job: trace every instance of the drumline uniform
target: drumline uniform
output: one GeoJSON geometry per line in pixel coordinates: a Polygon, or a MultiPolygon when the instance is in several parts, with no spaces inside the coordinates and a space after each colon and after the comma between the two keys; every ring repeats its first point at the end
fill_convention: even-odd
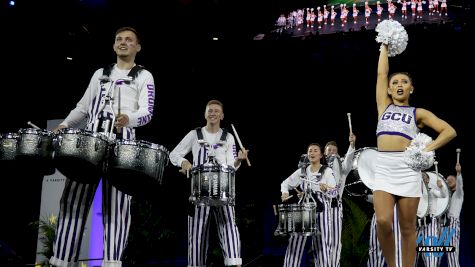
{"type": "Polygon", "coordinates": [[[344,160],[337,156],[331,157],[330,155],[329,159],[333,158],[329,164],[333,171],[336,179],[336,185],[338,189],[338,197],[331,200],[331,218],[330,223],[332,230],[332,236],[331,240],[332,242],[330,245],[332,253],[332,266],[339,266],[342,246],[341,241],[342,224],[343,216],[343,211],[342,198],[346,181],[346,179],[352,168],[355,149],[350,145],[345,155],[344,160]],[[336,166],[337,163],[340,166],[336,166]],[[341,167],[340,169],[337,167],[341,167]]]}
{"type": "MultiPolygon", "coordinates": [[[[377,237],[376,213],[373,213],[370,230],[370,235],[368,255],[367,267],[385,267],[385,261],[379,241],[377,237]]],[[[402,267],[402,248],[401,235],[400,228],[398,220],[398,211],[397,206],[394,207],[393,226],[393,231],[395,236],[396,262],[396,267],[402,267]]],[[[367,201],[373,204],[373,195],[367,195],[367,201]]]]}
{"type": "Polygon", "coordinates": [[[456,229],[454,234],[450,240],[449,246],[453,246],[455,248],[455,252],[451,253],[446,253],[447,255],[448,267],[460,267],[459,258],[459,254],[460,232],[460,215],[464,198],[463,181],[461,174],[457,176],[456,183],[456,188],[455,192],[453,192],[447,214],[449,222],[448,229],[456,229]]]}
{"type": "MultiPolygon", "coordinates": [[[[427,186],[428,202],[428,215],[424,218],[418,220],[418,228],[417,235],[418,237],[422,235],[422,242],[425,242],[426,238],[430,236],[439,236],[439,230],[438,219],[435,215],[437,212],[437,198],[443,198],[447,197],[447,192],[440,189],[437,185],[437,178],[433,178],[429,175],[429,182],[427,186]]],[[[422,256],[425,266],[434,267],[439,266],[440,261],[440,257],[436,257],[436,253],[417,252],[419,256],[422,253],[422,256]]],[[[427,245],[437,245],[432,243],[435,240],[431,239],[431,243],[427,245]]]]}
{"type": "MultiPolygon", "coordinates": [[[[112,93],[115,99],[121,98],[121,112],[129,116],[129,126],[122,128],[121,135],[117,138],[130,139],[135,139],[135,127],[142,126],[150,122],[153,113],[155,94],[155,88],[152,73],[136,65],[131,71],[118,69],[115,64],[107,68],[98,69],[91,78],[88,88],[82,98],[61,124],[67,127],[75,127],[87,118],[87,130],[106,130],[103,126],[110,122],[107,118],[111,118],[112,114],[109,106],[105,101],[107,94],[112,93]],[[134,71],[133,80],[129,76],[134,71]],[[97,124],[102,122],[102,126],[97,124]]],[[[67,179],[60,203],[60,210],[58,218],[57,233],[53,248],[53,255],[49,262],[56,266],[79,266],[78,259],[84,230],[89,210],[98,184],[87,184],[67,179]]],[[[103,183],[103,201],[102,205],[104,232],[104,257],[102,266],[121,266],[121,258],[127,242],[131,219],[130,210],[131,196],[118,190],[104,178],[103,183]]],[[[113,106],[116,115],[118,111],[118,102],[114,101],[113,106]]]]}
{"type": "MultiPolygon", "coordinates": [[[[312,251],[316,266],[329,266],[332,261],[332,253],[331,249],[332,237],[332,230],[330,226],[331,214],[331,204],[328,196],[320,190],[320,184],[326,184],[330,187],[335,187],[336,183],[333,171],[325,165],[321,165],[320,169],[316,172],[311,172],[310,165],[305,168],[305,178],[318,184],[310,183],[310,191],[316,195],[317,204],[324,207],[317,207],[317,209],[323,208],[323,211],[317,213],[316,220],[317,226],[319,230],[319,234],[312,236],[312,251]]],[[[290,235],[289,242],[286,252],[284,262],[284,267],[300,267],[302,257],[308,236],[295,233],[290,235]]],[[[307,189],[307,183],[301,180],[302,169],[298,169],[291,175],[281,183],[281,193],[287,193],[292,189],[299,187],[305,192],[307,189]]]]}
{"type": "MultiPolygon", "coordinates": [[[[398,152],[378,151],[375,167],[375,180],[373,191],[381,190],[397,196],[412,197],[421,197],[422,193],[420,189],[422,181],[420,171],[416,171],[410,168],[406,162],[404,152],[398,152]]],[[[379,119],[376,132],[377,136],[382,135],[398,135],[411,140],[415,137],[419,130],[416,124],[416,108],[409,106],[398,106],[390,103],[379,119]]]]}
{"type": "MultiPolygon", "coordinates": [[[[217,206],[194,205],[194,214],[188,216],[188,267],[206,266],[206,262],[209,236],[209,216],[212,212],[218,227],[218,235],[226,266],[242,264],[240,235],[235,220],[235,211],[234,206],[229,205],[217,206]]],[[[225,164],[234,167],[234,163],[237,157],[237,152],[234,137],[227,132],[223,134],[223,128],[216,133],[208,133],[204,126],[201,130],[203,136],[203,140],[199,140],[197,130],[190,131],[180,142],[170,154],[170,162],[180,168],[185,156],[192,150],[193,160],[193,166],[198,166],[206,163],[208,156],[214,152],[215,159],[220,164],[225,164]],[[209,144],[209,147],[204,144],[209,144]]]]}

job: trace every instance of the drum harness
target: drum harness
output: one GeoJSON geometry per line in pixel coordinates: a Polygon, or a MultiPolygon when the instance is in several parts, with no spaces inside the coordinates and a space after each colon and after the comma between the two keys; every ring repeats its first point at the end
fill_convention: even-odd
{"type": "MultiPolygon", "coordinates": [[[[313,195],[315,194],[311,192],[310,183],[312,183],[316,184],[316,182],[311,181],[308,179],[306,179],[306,168],[310,165],[307,154],[303,154],[300,159],[298,166],[301,169],[300,178],[306,185],[305,190],[305,194],[304,198],[300,199],[298,203],[299,204],[303,203],[302,202],[306,203],[310,203],[311,198],[312,202],[316,203],[316,212],[323,212],[324,208],[324,206],[322,202],[317,198],[319,197],[314,198],[313,195]]],[[[317,174],[317,181],[320,181],[323,174],[325,170],[328,166],[322,164],[317,174]]]]}
{"type": "Polygon", "coordinates": [[[216,144],[208,144],[204,139],[204,138],[201,126],[195,129],[195,130],[197,134],[198,140],[197,139],[198,144],[202,146],[205,150],[206,148],[206,146],[213,148],[212,151],[210,148],[210,152],[213,151],[212,155],[208,155],[208,159],[207,160],[208,162],[213,161],[215,164],[215,157],[214,153],[215,145],[223,146],[226,142],[228,132],[226,129],[222,128],[222,133],[219,142],[216,144]]]}
{"type": "MultiPolygon", "coordinates": [[[[107,136],[110,139],[115,139],[115,134],[121,132],[121,130],[110,126],[113,126],[115,122],[116,116],[113,109],[113,103],[114,99],[112,95],[114,90],[111,90],[112,88],[122,84],[130,84],[139,74],[144,68],[140,65],[136,65],[127,73],[128,78],[123,78],[113,82],[110,78],[110,75],[115,64],[115,63],[103,68],[103,76],[99,77],[101,89],[106,82],[111,82],[110,87],[106,91],[104,102],[101,108],[97,111],[95,115],[96,117],[93,132],[101,132],[108,133],[107,136]],[[112,113],[106,112],[104,113],[103,111],[106,105],[109,105],[112,113]]],[[[120,85],[118,88],[118,112],[120,115],[121,107],[121,102],[120,85]]],[[[122,135],[120,135],[116,138],[122,139],[122,135]]]]}

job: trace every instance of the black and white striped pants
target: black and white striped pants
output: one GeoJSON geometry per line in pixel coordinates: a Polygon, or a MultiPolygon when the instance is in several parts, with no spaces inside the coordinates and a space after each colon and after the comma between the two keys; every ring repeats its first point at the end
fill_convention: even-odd
{"type": "MultiPolygon", "coordinates": [[[[83,234],[89,211],[93,200],[94,194],[97,188],[98,184],[84,184],[66,178],[65,187],[61,198],[56,237],[53,249],[54,254],[50,261],[52,265],[64,267],[79,266],[78,260],[83,234]]],[[[104,235],[104,252],[103,267],[112,267],[121,266],[121,258],[126,245],[131,221],[130,210],[131,196],[119,191],[108,183],[106,179],[103,179],[103,189],[102,204],[104,235]]]]}
{"type": "MultiPolygon", "coordinates": [[[[372,218],[370,232],[369,248],[369,252],[367,264],[367,267],[384,267],[385,263],[385,259],[384,259],[381,247],[377,237],[377,233],[376,214],[374,213],[372,218]]],[[[399,227],[397,211],[397,206],[395,206],[394,211],[393,224],[393,228],[395,243],[396,255],[395,253],[396,265],[398,267],[402,267],[402,248],[400,227],[399,227]]]]}
{"type": "Polygon", "coordinates": [[[235,213],[234,206],[214,206],[194,205],[194,216],[188,216],[188,266],[193,267],[202,267],[206,266],[206,262],[209,236],[209,215],[212,213],[217,224],[218,236],[224,259],[224,264],[227,266],[242,264],[241,253],[241,245],[239,232],[235,220],[235,213]]]}

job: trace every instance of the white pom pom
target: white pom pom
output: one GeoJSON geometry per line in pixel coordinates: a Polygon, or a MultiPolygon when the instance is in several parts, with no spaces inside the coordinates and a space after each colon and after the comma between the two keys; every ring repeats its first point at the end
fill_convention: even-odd
{"type": "Polygon", "coordinates": [[[433,166],[435,159],[435,151],[428,151],[430,152],[423,151],[425,147],[433,141],[431,137],[423,133],[419,133],[412,141],[410,145],[406,148],[405,155],[405,159],[407,164],[414,170],[419,171],[428,169],[433,166]]]}
{"type": "Polygon", "coordinates": [[[379,43],[386,44],[388,45],[388,56],[392,57],[401,53],[406,49],[407,44],[408,40],[408,36],[406,31],[402,25],[398,21],[392,20],[384,20],[378,24],[375,30],[378,34],[375,40],[379,43]]]}

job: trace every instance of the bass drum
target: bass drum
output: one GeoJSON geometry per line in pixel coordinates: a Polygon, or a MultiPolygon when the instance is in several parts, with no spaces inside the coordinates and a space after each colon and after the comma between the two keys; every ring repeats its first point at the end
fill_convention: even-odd
{"type": "Polygon", "coordinates": [[[347,179],[345,188],[350,196],[365,196],[373,193],[372,192],[374,181],[374,171],[378,152],[376,147],[367,147],[356,150],[353,161],[353,172],[354,180],[347,179]]]}
{"type": "Polygon", "coordinates": [[[442,197],[437,197],[431,200],[435,202],[436,208],[434,214],[435,217],[440,217],[444,215],[448,210],[450,203],[450,191],[448,185],[446,181],[440,173],[438,175],[434,172],[427,172],[430,178],[431,184],[432,187],[437,186],[437,181],[440,181],[442,185],[442,188],[440,188],[441,194],[442,197]]]}
{"type": "Polygon", "coordinates": [[[429,211],[429,200],[427,187],[426,182],[425,184],[423,180],[421,183],[421,185],[422,197],[420,198],[417,211],[417,216],[419,219],[423,219],[424,217],[428,215],[429,211]]]}

